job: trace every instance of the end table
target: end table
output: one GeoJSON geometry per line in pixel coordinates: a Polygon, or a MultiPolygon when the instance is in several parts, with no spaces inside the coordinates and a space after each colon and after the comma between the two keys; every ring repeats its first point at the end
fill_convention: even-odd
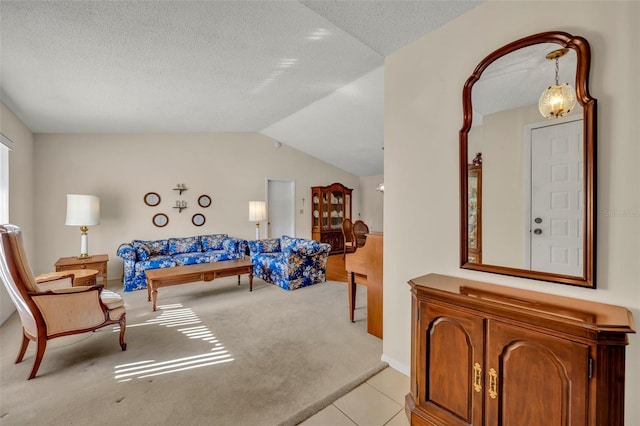
{"type": "Polygon", "coordinates": [[[55,268],[56,272],[83,269],[93,269],[98,271],[98,277],[102,277],[102,283],[105,289],[107,286],[107,270],[108,254],[99,254],[97,255],[92,255],[88,258],[80,259],[77,257],[64,257],[59,259],[55,264],[55,268]]]}

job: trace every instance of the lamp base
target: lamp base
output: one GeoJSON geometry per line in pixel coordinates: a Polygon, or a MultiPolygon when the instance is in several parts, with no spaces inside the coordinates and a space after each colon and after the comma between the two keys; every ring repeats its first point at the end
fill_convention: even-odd
{"type": "Polygon", "coordinates": [[[81,228],[81,253],[78,257],[78,259],[86,259],[90,258],[89,254],[88,253],[88,236],[87,232],[89,227],[83,226],[81,228]]]}

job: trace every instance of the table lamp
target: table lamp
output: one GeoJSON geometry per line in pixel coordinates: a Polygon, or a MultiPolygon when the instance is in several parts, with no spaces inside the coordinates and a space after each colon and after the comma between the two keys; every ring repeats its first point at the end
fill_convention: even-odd
{"type": "Polygon", "coordinates": [[[266,220],[266,205],[265,201],[249,201],[249,221],[253,221],[256,222],[256,240],[260,240],[260,221],[266,220]]]}
{"type": "Polygon", "coordinates": [[[100,201],[98,197],[90,195],[67,194],[67,205],[65,226],[80,226],[81,234],[81,252],[78,258],[81,259],[89,258],[88,249],[88,227],[100,224],[100,201]]]}

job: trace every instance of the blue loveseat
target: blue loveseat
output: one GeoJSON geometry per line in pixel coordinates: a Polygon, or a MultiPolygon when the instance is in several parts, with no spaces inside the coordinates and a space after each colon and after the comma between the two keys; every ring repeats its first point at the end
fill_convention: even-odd
{"type": "Polygon", "coordinates": [[[276,285],[288,291],[326,281],[326,267],[331,245],[312,240],[284,236],[280,238],[248,241],[251,260],[254,264],[254,276],[276,285]]]}
{"type": "Polygon", "coordinates": [[[230,237],[226,234],[206,235],[182,238],[172,238],[152,241],[134,240],[130,243],[120,244],[116,254],[124,260],[124,290],[129,291],[147,288],[147,283],[145,271],[149,269],[168,268],[176,266],[207,263],[211,262],[237,259],[244,255],[247,248],[247,240],[230,237]]]}

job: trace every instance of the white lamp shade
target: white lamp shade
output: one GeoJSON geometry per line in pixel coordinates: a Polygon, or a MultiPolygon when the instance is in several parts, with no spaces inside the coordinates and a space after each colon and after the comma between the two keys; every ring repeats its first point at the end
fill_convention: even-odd
{"type": "Polygon", "coordinates": [[[249,201],[249,221],[259,222],[260,221],[266,220],[266,205],[265,201],[249,201]]]}
{"type": "Polygon", "coordinates": [[[100,202],[99,197],[90,195],[67,194],[67,205],[65,225],[74,226],[89,226],[98,225],[100,222],[100,202]]]}

